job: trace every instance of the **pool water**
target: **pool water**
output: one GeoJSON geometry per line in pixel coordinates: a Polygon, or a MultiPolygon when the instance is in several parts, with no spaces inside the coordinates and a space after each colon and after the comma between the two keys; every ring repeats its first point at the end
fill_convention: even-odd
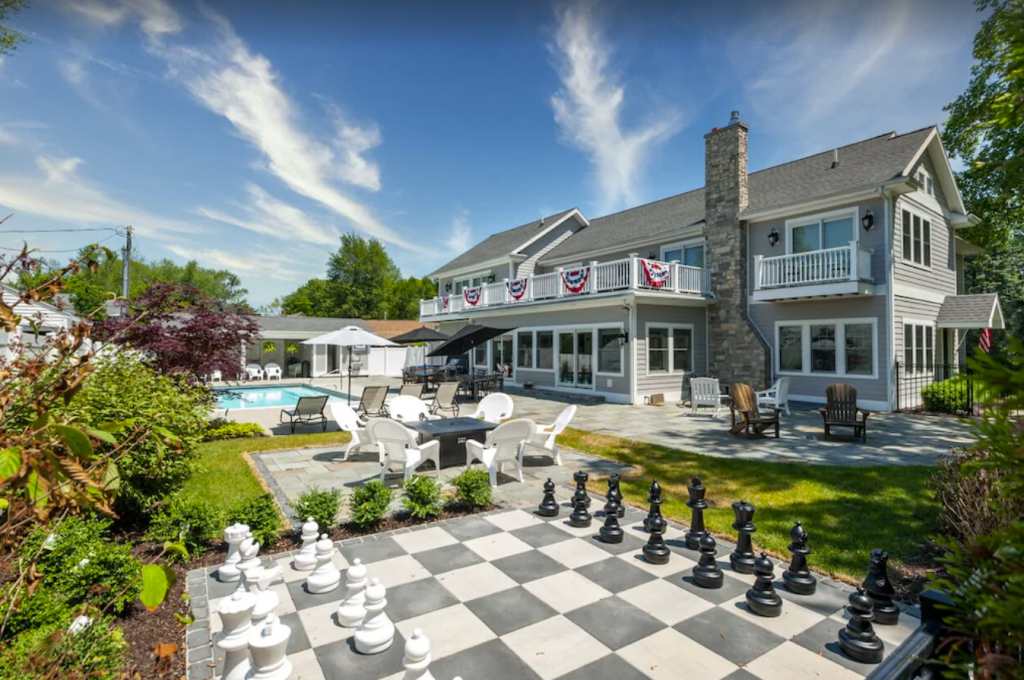
{"type": "Polygon", "coordinates": [[[227,410],[267,408],[290,408],[296,405],[300,397],[329,395],[329,402],[341,401],[344,396],[336,392],[305,385],[291,385],[289,386],[266,386],[231,388],[218,388],[214,390],[217,396],[218,408],[227,410]]]}

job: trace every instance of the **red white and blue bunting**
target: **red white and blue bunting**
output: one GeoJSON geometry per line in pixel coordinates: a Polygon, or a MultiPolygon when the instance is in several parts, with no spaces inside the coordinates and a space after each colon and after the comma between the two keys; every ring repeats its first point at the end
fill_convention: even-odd
{"type": "Polygon", "coordinates": [[[442,296],[441,298],[442,304],[442,308],[443,310],[447,310],[449,305],[449,300],[450,300],[449,296],[442,296]]]}
{"type": "Polygon", "coordinates": [[[582,268],[562,271],[562,279],[566,289],[572,293],[579,293],[585,289],[589,277],[590,267],[584,267],[582,268]]]}
{"type": "Polygon", "coordinates": [[[469,305],[474,307],[478,305],[481,299],[483,286],[472,288],[465,288],[463,292],[465,302],[469,305]]]}
{"type": "Polygon", "coordinates": [[[520,300],[525,294],[527,290],[527,279],[523,279],[509,280],[507,283],[508,289],[511,296],[514,300],[520,300]]]}
{"type": "Polygon", "coordinates": [[[641,260],[644,273],[648,282],[651,287],[659,288],[667,284],[671,270],[670,264],[643,259],[641,260]]]}

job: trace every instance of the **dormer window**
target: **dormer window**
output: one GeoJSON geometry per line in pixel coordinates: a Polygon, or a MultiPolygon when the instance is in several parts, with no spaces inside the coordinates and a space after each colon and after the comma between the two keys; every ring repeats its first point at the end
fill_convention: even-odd
{"type": "Polygon", "coordinates": [[[934,196],[935,188],[934,183],[934,179],[929,171],[922,167],[920,167],[914,177],[921,186],[920,190],[930,196],[934,196]]]}

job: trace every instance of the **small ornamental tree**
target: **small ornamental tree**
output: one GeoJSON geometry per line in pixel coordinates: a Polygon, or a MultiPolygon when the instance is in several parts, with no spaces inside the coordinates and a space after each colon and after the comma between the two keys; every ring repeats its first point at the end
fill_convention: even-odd
{"type": "Polygon", "coordinates": [[[235,307],[205,296],[196,288],[187,284],[154,284],[132,301],[128,315],[109,319],[98,324],[93,333],[96,338],[128,345],[147,354],[155,368],[165,374],[190,374],[194,376],[206,376],[219,369],[226,377],[233,377],[242,370],[242,346],[256,338],[259,329],[253,316],[235,307]]]}

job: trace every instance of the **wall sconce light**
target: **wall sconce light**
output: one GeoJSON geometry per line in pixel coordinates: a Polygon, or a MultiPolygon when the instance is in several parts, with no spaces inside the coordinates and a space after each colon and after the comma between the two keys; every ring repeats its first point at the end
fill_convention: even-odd
{"type": "Polygon", "coordinates": [[[768,241],[770,246],[774,248],[778,244],[780,237],[778,232],[774,227],[768,235],[768,241]]]}
{"type": "Polygon", "coordinates": [[[874,216],[872,210],[867,210],[863,217],[861,219],[862,225],[865,231],[869,231],[874,225],[874,216]]]}
{"type": "Polygon", "coordinates": [[[628,335],[628,331],[622,330],[617,337],[618,338],[620,347],[625,346],[628,342],[629,338],[628,335]]]}
{"type": "Polygon", "coordinates": [[[495,275],[492,272],[487,278],[488,283],[494,283],[496,279],[495,275]]]}
{"type": "Polygon", "coordinates": [[[445,284],[445,291],[449,294],[452,290],[452,286],[453,287],[451,282],[449,282],[445,284]]]}
{"type": "Polygon", "coordinates": [[[655,260],[657,257],[656,253],[652,251],[651,251],[648,256],[648,259],[653,260],[655,260]]]}

